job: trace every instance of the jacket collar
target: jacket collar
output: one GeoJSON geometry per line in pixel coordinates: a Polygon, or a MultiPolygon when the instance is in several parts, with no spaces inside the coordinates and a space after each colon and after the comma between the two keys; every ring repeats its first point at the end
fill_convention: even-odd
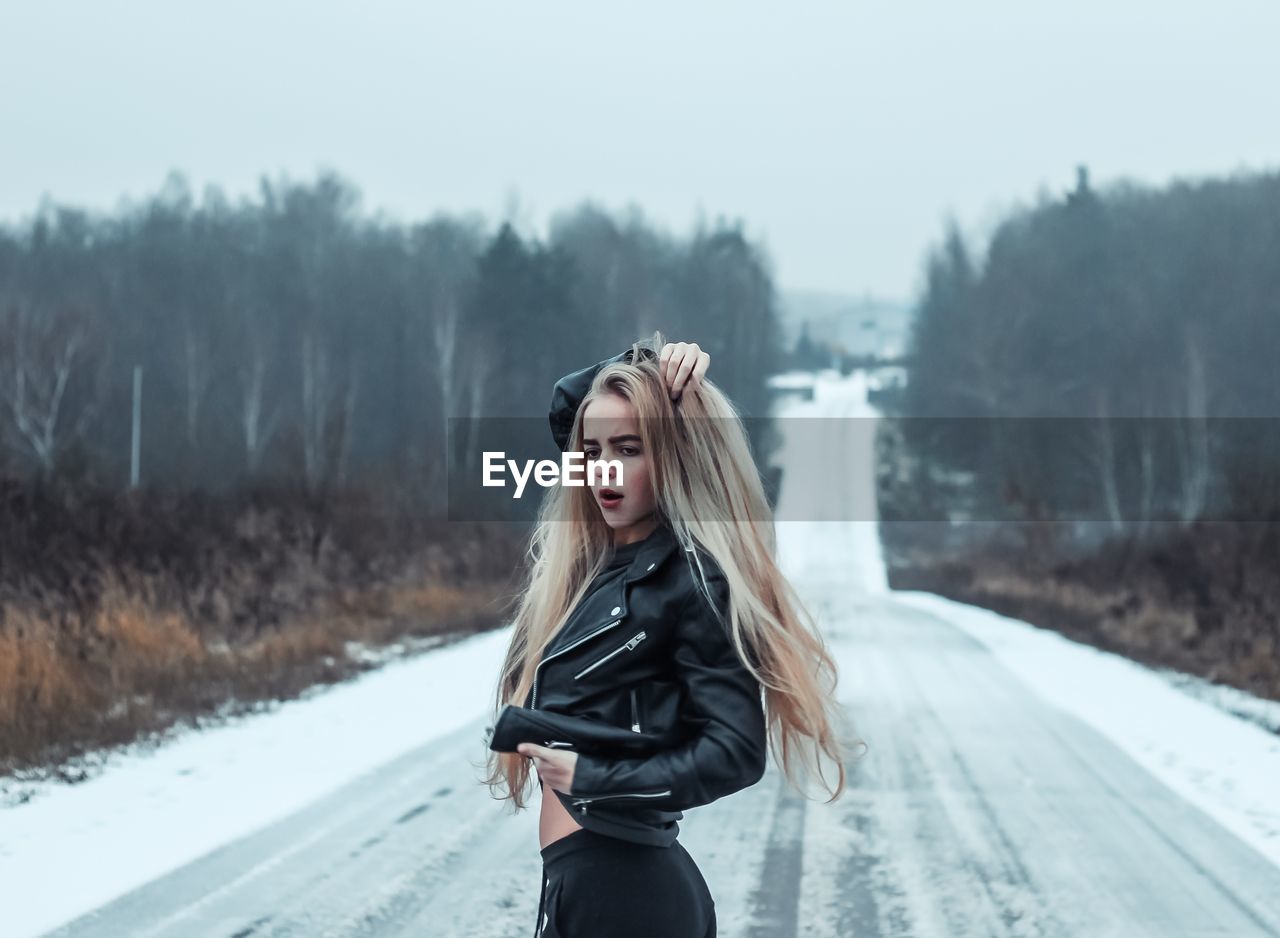
{"type": "Polygon", "coordinates": [[[669,524],[663,520],[644,541],[623,575],[592,596],[586,605],[591,611],[586,613],[581,606],[573,611],[564,625],[543,653],[544,660],[582,637],[625,619],[629,612],[630,598],[628,586],[657,571],[670,554],[676,552],[679,542],[669,524]]]}
{"type": "Polygon", "coordinates": [[[659,522],[657,528],[645,539],[636,555],[633,559],[623,579],[629,582],[640,579],[658,568],[663,560],[677,547],[677,539],[668,522],[664,520],[659,522]]]}

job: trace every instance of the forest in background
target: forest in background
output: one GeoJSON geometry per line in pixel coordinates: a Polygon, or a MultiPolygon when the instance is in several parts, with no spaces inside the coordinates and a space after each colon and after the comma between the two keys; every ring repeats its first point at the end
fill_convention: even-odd
{"type": "Polygon", "coordinates": [[[416,509],[443,515],[444,442],[447,417],[544,417],[554,377],[611,355],[660,327],[670,338],[692,337],[721,361],[716,380],[748,414],[760,411],[766,393],[762,376],[778,369],[776,297],[767,260],[736,225],[721,223],[679,239],[650,226],[636,210],[620,218],[587,204],[553,218],[546,242],[524,239],[505,222],[495,232],[478,214],[403,225],[361,212],[359,191],[335,174],[324,174],[311,184],[262,181],[258,198],[233,203],[212,187],[198,203],[177,173],[155,197],[106,215],[48,203],[24,226],[0,226],[0,429],[5,465],[13,471],[42,470],[119,489],[129,482],[134,367],[141,367],[142,427],[140,474],[144,482],[215,492],[262,480],[294,480],[311,492],[374,481],[416,509]]]}
{"type": "Polygon", "coordinates": [[[587,203],[554,217],[544,241],[469,214],[403,224],[364,212],[355,186],[330,172],[309,183],[263,179],[256,197],[233,202],[212,186],[197,200],[179,173],[150,198],[100,214],[47,202],[27,221],[0,226],[0,774],[54,770],[75,777],[69,759],[215,712],[230,712],[359,670],[381,650],[407,649],[501,623],[517,586],[526,531],[519,523],[447,522],[447,460],[479,461],[479,453],[445,453],[449,417],[545,417],[554,380],[660,330],[673,341],[695,341],[718,362],[712,377],[747,415],[766,413],[766,378],[782,366],[775,293],[768,258],[734,223],[718,222],[679,238],[650,225],[636,209],[616,216],[587,203]],[[141,395],[139,449],[132,451],[135,383],[141,395]]]}
{"type": "Polygon", "coordinates": [[[1042,625],[1149,662],[1173,666],[1280,700],[1280,384],[1273,378],[1280,355],[1280,174],[1255,174],[1154,188],[1125,184],[1094,190],[1082,168],[1075,191],[1009,214],[980,247],[953,226],[931,258],[911,341],[908,386],[880,441],[882,531],[892,586],[933,590],[1042,625]]]}

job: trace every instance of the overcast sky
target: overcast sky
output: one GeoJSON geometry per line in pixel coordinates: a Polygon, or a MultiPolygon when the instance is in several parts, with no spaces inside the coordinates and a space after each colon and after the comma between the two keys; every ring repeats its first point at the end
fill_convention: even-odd
{"type": "Polygon", "coordinates": [[[8,3],[0,7],[0,218],[29,216],[44,195],[99,209],[156,191],[170,169],[182,169],[197,190],[214,181],[234,196],[254,189],[262,173],[311,179],[318,168],[334,168],[361,188],[366,206],[408,221],[444,211],[480,211],[496,222],[516,203],[518,221],[541,232],[549,215],[589,197],[614,210],[635,202],[653,221],[681,233],[698,217],[735,216],[768,248],[781,287],[911,297],[918,288],[922,259],[949,214],[977,232],[1008,207],[1072,186],[1076,163],[1087,162],[1098,185],[1123,176],[1146,182],[1280,167],[1280,4],[1273,0],[1084,0],[1054,4],[1016,0],[972,2],[607,2],[299,2],[222,0],[200,6],[168,1],[8,3]]]}

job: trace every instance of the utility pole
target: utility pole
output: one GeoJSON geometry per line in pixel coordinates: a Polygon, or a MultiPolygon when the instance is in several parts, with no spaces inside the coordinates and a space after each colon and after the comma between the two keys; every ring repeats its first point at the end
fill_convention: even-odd
{"type": "Polygon", "coordinates": [[[133,374],[132,438],[130,488],[136,489],[139,482],[140,448],[140,424],[142,369],[141,365],[135,365],[133,374]]]}

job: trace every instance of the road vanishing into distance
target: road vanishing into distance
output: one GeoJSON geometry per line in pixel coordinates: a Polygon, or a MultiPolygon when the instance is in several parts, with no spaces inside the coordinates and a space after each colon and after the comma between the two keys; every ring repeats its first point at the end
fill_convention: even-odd
{"type": "MultiPolygon", "coordinates": [[[[1179,796],[1088,725],[1045,702],[964,631],[938,615],[907,605],[885,589],[871,522],[787,521],[778,526],[783,565],[824,627],[841,665],[841,698],[870,749],[852,764],[849,793],[830,805],[787,787],[775,765],[755,787],[686,814],[681,837],[712,886],[722,936],[1125,936],[1280,936],[1280,869],[1179,796]]],[[[192,862],[51,933],[55,938],[326,938],[505,938],[532,935],[540,884],[536,797],[530,810],[514,816],[479,783],[486,713],[462,729],[367,773],[319,802],[192,862]]],[[[839,491],[802,437],[818,429],[837,466],[865,460],[838,497],[858,500],[870,491],[869,448],[862,437],[869,418],[860,382],[852,381],[845,392],[794,406],[787,416],[824,418],[796,421],[784,464],[783,518],[796,492],[839,491]],[[839,426],[847,427],[848,440],[833,439],[839,426]]]]}

